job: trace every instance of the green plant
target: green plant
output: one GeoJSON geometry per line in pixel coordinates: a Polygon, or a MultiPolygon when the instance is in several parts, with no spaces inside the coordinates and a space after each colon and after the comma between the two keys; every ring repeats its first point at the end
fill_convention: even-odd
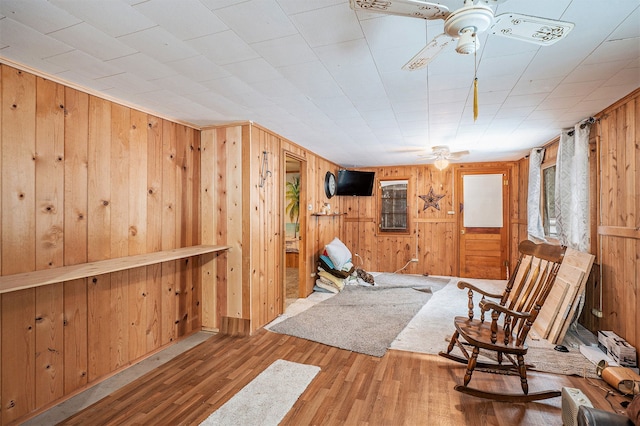
{"type": "Polygon", "coordinates": [[[294,177],[292,181],[286,182],[286,198],[288,202],[285,210],[289,216],[290,220],[296,224],[295,231],[297,235],[299,224],[299,216],[300,194],[300,177],[294,177]]]}

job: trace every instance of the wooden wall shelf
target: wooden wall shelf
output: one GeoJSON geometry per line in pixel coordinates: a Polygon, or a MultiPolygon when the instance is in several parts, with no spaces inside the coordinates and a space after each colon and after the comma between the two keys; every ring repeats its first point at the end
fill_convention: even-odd
{"type": "Polygon", "coordinates": [[[227,250],[230,246],[218,245],[199,245],[151,253],[123,257],[56,268],[9,275],[0,277],[0,294],[30,288],[42,286],[119,271],[190,257],[227,250]]]}

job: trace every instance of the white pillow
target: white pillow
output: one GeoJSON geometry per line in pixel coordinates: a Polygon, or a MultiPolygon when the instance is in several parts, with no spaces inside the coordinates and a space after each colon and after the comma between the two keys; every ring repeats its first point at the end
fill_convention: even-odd
{"type": "Polygon", "coordinates": [[[323,281],[324,280],[318,279],[316,281],[316,286],[331,293],[337,294],[340,291],[332,284],[328,284],[323,281]]]}
{"type": "Polygon", "coordinates": [[[335,239],[324,247],[329,257],[334,265],[335,269],[342,270],[343,266],[348,262],[351,262],[352,255],[348,248],[336,237],[335,239]]]}

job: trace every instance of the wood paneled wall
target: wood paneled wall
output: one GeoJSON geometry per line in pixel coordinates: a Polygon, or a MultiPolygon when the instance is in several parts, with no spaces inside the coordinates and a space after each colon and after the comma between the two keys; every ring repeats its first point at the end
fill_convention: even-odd
{"type": "Polygon", "coordinates": [[[599,120],[592,126],[591,137],[596,139],[597,179],[598,189],[592,192],[597,207],[594,212],[597,236],[595,247],[596,260],[601,270],[600,279],[593,280],[588,294],[582,319],[584,324],[591,330],[612,330],[636,347],[640,348],[640,270],[639,262],[640,258],[640,88],[596,116],[599,120]],[[603,317],[599,318],[591,314],[591,308],[602,309],[603,317]]]}
{"type": "MultiPolygon", "coordinates": [[[[375,185],[373,197],[339,197],[347,215],[344,221],[343,240],[355,255],[354,263],[368,271],[393,272],[400,270],[404,273],[454,276],[458,274],[459,263],[458,240],[459,226],[458,222],[460,201],[455,193],[454,172],[458,167],[491,168],[498,163],[484,163],[480,164],[453,164],[441,172],[432,165],[369,168],[360,170],[375,171],[377,180],[390,178],[409,179],[408,196],[410,233],[405,235],[397,234],[384,234],[377,232],[379,219],[379,185],[375,185]],[[439,210],[432,207],[424,209],[425,202],[418,196],[428,194],[431,187],[435,194],[444,195],[439,204],[439,210]],[[407,263],[413,258],[417,258],[418,262],[407,263]]],[[[519,227],[518,191],[511,191],[510,205],[512,214],[508,221],[511,229],[519,227]]],[[[520,180],[517,164],[509,162],[507,167],[511,170],[509,180],[520,180]]],[[[504,163],[498,164],[504,167],[504,163]]]]}
{"type": "MultiPolygon", "coordinates": [[[[203,243],[224,243],[232,247],[227,254],[219,258],[217,265],[217,285],[215,290],[204,287],[203,327],[233,334],[251,333],[271,321],[283,311],[285,259],[284,220],[285,152],[301,160],[304,168],[300,205],[301,238],[300,255],[304,259],[305,295],[312,293],[318,251],[334,237],[340,235],[341,218],[316,218],[307,210],[306,205],[320,206],[327,201],[323,191],[325,171],[337,172],[338,166],[253,123],[245,123],[202,129],[202,215],[203,243]],[[262,171],[265,183],[260,187],[262,171]],[[262,162],[266,151],[267,163],[262,162]]],[[[331,204],[340,208],[332,198],[331,204]]]]}
{"type": "MultiPolygon", "coordinates": [[[[594,333],[600,330],[612,330],[637,348],[640,347],[640,320],[637,314],[640,310],[640,213],[640,88],[596,115],[597,121],[591,126],[590,139],[590,184],[591,252],[596,258],[586,289],[584,306],[579,322],[594,333]],[[592,310],[602,311],[602,317],[596,316],[592,310]]],[[[528,182],[528,160],[524,159],[518,162],[522,179],[520,190],[522,196],[521,235],[526,239],[526,190],[528,182]]],[[[544,163],[555,163],[559,137],[546,145],[544,163]]]]}
{"type": "MultiPolygon", "coordinates": [[[[200,244],[200,136],[198,131],[95,97],[5,65],[0,65],[1,188],[0,265],[2,276],[13,274],[200,244]]],[[[201,291],[200,258],[192,258],[41,287],[2,294],[0,304],[0,384],[1,424],[12,422],[118,370],[201,327],[200,309],[201,291]]]]}

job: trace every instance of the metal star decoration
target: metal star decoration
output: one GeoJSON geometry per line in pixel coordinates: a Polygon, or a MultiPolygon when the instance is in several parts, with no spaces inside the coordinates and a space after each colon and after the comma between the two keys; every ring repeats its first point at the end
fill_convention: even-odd
{"type": "Polygon", "coordinates": [[[425,195],[421,195],[418,197],[425,201],[424,205],[423,210],[427,210],[430,206],[440,211],[439,202],[445,195],[434,194],[433,187],[430,187],[429,193],[425,195]]]}

